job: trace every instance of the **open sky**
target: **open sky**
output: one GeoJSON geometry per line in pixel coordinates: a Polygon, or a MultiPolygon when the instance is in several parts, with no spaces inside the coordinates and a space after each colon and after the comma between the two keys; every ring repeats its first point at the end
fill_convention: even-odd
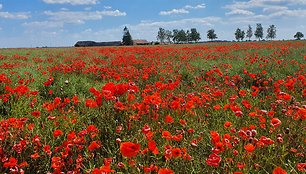
{"type": "Polygon", "coordinates": [[[306,35],[306,0],[193,0],[0,0],[0,47],[4,48],[11,47],[72,46],[79,40],[110,41],[120,41],[122,37],[124,25],[128,27],[133,39],[146,39],[150,41],[155,41],[158,29],[160,27],[171,30],[176,29],[185,29],[196,28],[201,34],[202,40],[208,40],[205,33],[211,28],[215,29],[218,39],[223,40],[233,40],[235,31],[238,27],[243,30],[247,30],[249,23],[255,31],[256,23],[260,23],[263,25],[265,34],[269,25],[275,24],[277,29],[277,39],[293,39],[294,34],[299,30],[306,35]]]}

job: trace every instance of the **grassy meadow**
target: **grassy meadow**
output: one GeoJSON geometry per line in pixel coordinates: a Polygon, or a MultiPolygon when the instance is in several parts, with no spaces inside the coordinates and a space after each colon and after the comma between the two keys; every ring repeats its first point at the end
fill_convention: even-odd
{"type": "Polygon", "coordinates": [[[215,43],[182,45],[114,47],[4,49],[0,50],[0,173],[116,173],[153,173],[163,174],[180,173],[184,174],[199,173],[239,174],[260,173],[306,173],[306,41],[273,41],[268,42],[215,43]]]}

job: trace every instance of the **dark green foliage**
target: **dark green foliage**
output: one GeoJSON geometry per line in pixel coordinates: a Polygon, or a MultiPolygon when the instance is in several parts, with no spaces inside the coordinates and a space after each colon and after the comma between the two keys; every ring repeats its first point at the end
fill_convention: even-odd
{"type": "Polygon", "coordinates": [[[132,37],[127,27],[125,27],[123,31],[123,35],[122,44],[125,45],[133,45],[133,42],[132,37]]]}

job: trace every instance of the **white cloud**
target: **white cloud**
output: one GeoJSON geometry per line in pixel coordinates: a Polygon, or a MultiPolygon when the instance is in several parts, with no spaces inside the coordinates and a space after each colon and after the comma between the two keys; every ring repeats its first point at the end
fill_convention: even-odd
{"type": "Polygon", "coordinates": [[[195,6],[189,5],[187,5],[182,8],[178,9],[174,9],[166,11],[162,11],[158,14],[161,15],[166,15],[181,14],[187,14],[189,13],[189,9],[202,9],[206,8],[206,6],[203,2],[202,4],[199,4],[195,6]]]}
{"type": "Polygon", "coordinates": [[[226,5],[224,8],[232,10],[238,9],[242,9],[259,8],[263,8],[276,6],[280,6],[281,4],[292,5],[306,5],[306,0],[250,0],[248,1],[235,1],[231,4],[230,5],[226,5]]]}
{"type": "MultiPolygon", "coordinates": [[[[15,12],[17,13],[6,12],[0,11],[0,18],[13,19],[26,19],[30,18],[30,12],[15,12]]],[[[4,7],[2,6],[4,5],[0,4],[0,10],[4,7]]]]}
{"type": "Polygon", "coordinates": [[[236,9],[231,11],[225,14],[228,16],[229,15],[254,15],[254,13],[252,11],[239,9],[236,9]]]}
{"type": "Polygon", "coordinates": [[[285,10],[288,10],[288,7],[286,6],[272,6],[264,8],[263,9],[262,11],[265,13],[272,13],[285,10]]]}
{"type": "Polygon", "coordinates": [[[22,24],[23,26],[28,27],[32,29],[32,28],[36,29],[35,28],[43,29],[52,28],[60,28],[64,27],[64,23],[63,22],[53,21],[35,21],[31,22],[27,22],[22,24]]]}
{"type": "Polygon", "coordinates": [[[97,4],[98,0],[44,0],[42,1],[48,4],[64,4],[79,5],[88,5],[97,4]]]}
{"type": "Polygon", "coordinates": [[[104,6],[105,9],[112,9],[112,7],[110,6],[104,6]]]}
{"type": "Polygon", "coordinates": [[[62,8],[59,10],[64,11],[68,11],[70,10],[66,8],[62,8]]]}
{"type": "Polygon", "coordinates": [[[28,12],[19,12],[15,13],[5,12],[0,12],[0,18],[13,19],[26,19],[30,18],[30,13],[28,12]]]}
{"type": "Polygon", "coordinates": [[[162,11],[158,14],[162,15],[166,15],[179,14],[187,14],[190,12],[184,9],[171,9],[173,10],[166,11],[162,11]]]}
{"type": "Polygon", "coordinates": [[[45,11],[44,14],[50,17],[44,21],[38,21],[26,22],[22,24],[23,26],[27,27],[32,30],[39,29],[45,29],[60,28],[64,28],[65,24],[83,24],[86,22],[84,21],[93,20],[99,20],[103,18],[105,16],[113,16],[115,17],[120,16],[124,16],[127,14],[124,12],[120,12],[119,10],[109,11],[111,10],[103,11],[97,11],[93,12],[83,11],[69,11],[66,9],[63,11],[54,12],[50,11],[45,11]]]}
{"type": "Polygon", "coordinates": [[[242,24],[250,24],[255,23],[253,24],[265,22],[266,23],[270,21],[271,21],[271,17],[266,15],[251,15],[249,16],[237,16],[229,18],[225,23],[228,25],[233,24],[237,25],[237,24],[241,25],[242,24]]]}
{"type": "Polygon", "coordinates": [[[189,27],[189,25],[198,25],[198,24],[210,26],[214,24],[212,23],[220,22],[222,21],[221,18],[217,17],[207,17],[203,18],[190,18],[178,20],[170,21],[166,21],[148,22],[143,22],[137,25],[138,26],[155,27],[165,27],[169,28],[178,27],[189,27]]]}
{"type": "Polygon", "coordinates": [[[266,22],[281,19],[296,17],[306,17],[306,9],[296,9],[299,7],[306,5],[306,0],[250,0],[246,1],[235,1],[228,5],[224,6],[225,9],[231,10],[224,15],[229,16],[236,15],[230,18],[231,21],[238,21],[242,22],[249,21],[249,23],[253,21],[262,22],[266,22]],[[252,11],[256,11],[256,15],[254,12],[252,11]]]}
{"type": "Polygon", "coordinates": [[[126,13],[118,10],[109,11],[111,10],[106,10],[104,11],[97,11],[93,12],[81,11],[60,11],[58,12],[46,11],[43,13],[49,16],[50,20],[54,21],[58,21],[66,23],[70,23],[81,24],[88,20],[99,20],[103,18],[105,16],[115,16],[113,17],[122,16],[126,16],[126,13]]]}
{"type": "Polygon", "coordinates": [[[269,15],[272,17],[294,17],[305,18],[306,16],[306,9],[304,10],[305,9],[291,10],[287,9],[287,10],[278,11],[271,14],[269,15]]]}
{"type": "Polygon", "coordinates": [[[183,8],[188,9],[202,9],[206,8],[206,4],[204,3],[200,4],[199,4],[195,6],[189,5],[187,5],[183,8]]]}

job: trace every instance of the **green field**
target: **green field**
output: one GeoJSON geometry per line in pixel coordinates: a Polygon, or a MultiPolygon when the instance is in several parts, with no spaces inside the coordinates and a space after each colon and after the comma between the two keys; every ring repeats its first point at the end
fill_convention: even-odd
{"type": "Polygon", "coordinates": [[[183,173],[254,173],[304,173],[306,169],[306,69],[306,41],[272,41],[263,42],[210,43],[202,44],[154,46],[64,48],[0,49],[0,173],[74,173],[183,173]]]}

